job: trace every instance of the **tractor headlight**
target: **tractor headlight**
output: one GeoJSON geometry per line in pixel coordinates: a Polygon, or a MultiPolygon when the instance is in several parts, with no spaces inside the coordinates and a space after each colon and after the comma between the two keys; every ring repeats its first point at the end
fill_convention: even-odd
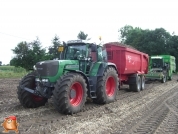
{"type": "Polygon", "coordinates": [[[49,82],[49,80],[45,78],[40,80],[41,79],[37,78],[34,80],[37,82],[41,81],[42,82],[49,82]]]}
{"type": "Polygon", "coordinates": [[[48,82],[48,79],[42,79],[42,82],[48,82]]]}

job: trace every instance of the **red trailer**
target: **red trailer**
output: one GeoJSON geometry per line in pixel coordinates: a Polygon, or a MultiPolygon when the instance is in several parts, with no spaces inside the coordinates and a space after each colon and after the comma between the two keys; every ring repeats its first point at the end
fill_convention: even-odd
{"type": "Polygon", "coordinates": [[[148,54],[146,54],[137,50],[133,48],[128,47],[128,45],[124,45],[117,42],[110,42],[112,43],[107,43],[103,45],[107,48],[106,49],[108,57],[108,61],[113,63],[116,65],[119,78],[120,85],[124,84],[128,84],[131,90],[135,91],[139,91],[144,89],[145,87],[145,74],[147,74],[148,70],[148,66],[149,58],[148,54]]]}

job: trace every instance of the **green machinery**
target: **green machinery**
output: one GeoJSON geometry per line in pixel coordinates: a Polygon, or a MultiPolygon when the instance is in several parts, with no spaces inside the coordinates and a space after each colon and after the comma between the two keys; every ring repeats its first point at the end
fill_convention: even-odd
{"type": "Polygon", "coordinates": [[[175,57],[170,55],[159,55],[155,56],[150,56],[149,65],[149,70],[147,75],[146,73],[146,79],[151,80],[161,80],[162,83],[164,83],[168,80],[172,80],[172,74],[176,72],[176,68],[175,57]]]}
{"type": "Polygon", "coordinates": [[[57,60],[53,60],[43,61],[39,62],[34,65],[34,71],[26,75],[22,79],[19,83],[17,92],[20,103],[25,107],[29,108],[33,108],[45,105],[49,98],[52,98],[55,107],[60,113],[67,114],[71,114],[79,112],[85,104],[87,97],[92,99],[95,103],[102,104],[113,102],[115,100],[117,91],[119,86],[118,74],[116,66],[114,63],[107,62],[107,56],[106,49],[100,46],[90,42],[79,40],[72,40],[65,43],[58,49],[61,53],[61,57],[57,60]]]}

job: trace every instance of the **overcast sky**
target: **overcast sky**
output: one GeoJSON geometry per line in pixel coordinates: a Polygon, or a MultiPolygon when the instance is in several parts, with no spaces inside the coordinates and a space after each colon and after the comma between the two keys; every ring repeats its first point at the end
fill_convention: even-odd
{"type": "Polygon", "coordinates": [[[134,27],[139,27],[143,29],[148,29],[163,28],[171,34],[174,32],[178,36],[178,1],[176,0],[108,0],[33,0],[0,0],[0,47],[1,45],[0,54],[0,60],[4,64],[8,64],[13,56],[11,49],[15,48],[19,42],[24,41],[30,42],[34,40],[38,37],[41,42],[43,47],[46,47],[52,45],[51,42],[55,35],[58,35],[61,41],[65,41],[73,39],[76,39],[79,32],[83,31],[89,35],[88,37],[92,38],[93,41],[97,42],[99,36],[102,36],[102,40],[105,42],[114,41],[118,41],[118,29],[126,25],[130,25],[134,27]]]}

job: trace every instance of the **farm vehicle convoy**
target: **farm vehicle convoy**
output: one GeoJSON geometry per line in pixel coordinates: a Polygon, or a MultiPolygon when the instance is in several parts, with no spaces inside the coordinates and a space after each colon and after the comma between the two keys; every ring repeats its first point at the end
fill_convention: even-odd
{"type": "Polygon", "coordinates": [[[102,46],[91,43],[87,41],[79,40],[73,40],[67,42],[60,46],[58,50],[61,54],[60,59],[58,60],[51,60],[43,61],[39,62],[34,65],[34,71],[33,71],[22,78],[22,79],[19,83],[17,92],[19,101],[24,107],[29,108],[34,108],[45,105],[46,102],[52,97],[54,105],[58,112],[65,114],[71,114],[76,113],[81,111],[85,104],[87,97],[93,100],[94,103],[101,104],[106,104],[115,101],[118,90],[123,83],[129,85],[129,89],[132,91],[138,92],[145,89],[145,76],[148,72],[149,56],[146,54],[134,49],[125,46],[116,42],[107,43],[102,46]]]}

